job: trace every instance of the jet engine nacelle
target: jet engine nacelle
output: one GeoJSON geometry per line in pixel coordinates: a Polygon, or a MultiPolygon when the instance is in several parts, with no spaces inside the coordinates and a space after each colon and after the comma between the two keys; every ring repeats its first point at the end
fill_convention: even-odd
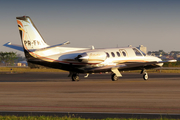
{"type": "Polygon", "coordinates": [[[98,64],[105,61],[107,57],[106,53],[104,52],[87,52],[83,53],[77,56],[79,57],[75,58],[80,62],[92,64],[98,64]]]}

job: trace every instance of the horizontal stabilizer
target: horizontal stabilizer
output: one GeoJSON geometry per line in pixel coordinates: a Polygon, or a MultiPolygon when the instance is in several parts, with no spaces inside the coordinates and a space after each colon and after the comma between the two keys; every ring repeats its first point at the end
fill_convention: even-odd
{"type": "Polygon", "coordinates": [[[13,44],[10,42],[7,43],[3,45],[3,46],[7,47],[21,51],[24,51],[23,47],[20,45],[13,44]]]}

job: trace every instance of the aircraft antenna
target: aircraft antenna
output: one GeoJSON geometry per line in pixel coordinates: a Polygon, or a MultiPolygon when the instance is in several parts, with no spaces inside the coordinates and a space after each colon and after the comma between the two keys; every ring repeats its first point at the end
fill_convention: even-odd
{"type": "Polygon", "coordinates": [[[95,49],[94,46],[91,46],[91,49],[94,50],[95,49]]]}

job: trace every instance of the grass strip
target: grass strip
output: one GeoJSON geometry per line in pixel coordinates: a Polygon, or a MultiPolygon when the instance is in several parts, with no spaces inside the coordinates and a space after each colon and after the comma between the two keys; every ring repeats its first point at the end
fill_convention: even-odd
{"type": "Polygon", "coordinates": [[[28,67],[21,67],[23,68],[19,67],[0,67],[0,71],[1,73],[6,72],[12,73],[16,73],[31,72],[65,72],[65,71],[58,69],[53,69],[47,68],[49,69],[42,68],[44,69],[38,69],[34,68],[32,69],[28,67]]]}

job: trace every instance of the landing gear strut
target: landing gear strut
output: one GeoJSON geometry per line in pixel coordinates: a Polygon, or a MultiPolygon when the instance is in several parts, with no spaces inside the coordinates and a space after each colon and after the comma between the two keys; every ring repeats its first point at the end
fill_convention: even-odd
{"type": "Polygon", "coordinates": [[[113,82],[114,81],[117,81],[118,80],[118,76],[116,74],[112,74],[111,78],[113,82]]]}

